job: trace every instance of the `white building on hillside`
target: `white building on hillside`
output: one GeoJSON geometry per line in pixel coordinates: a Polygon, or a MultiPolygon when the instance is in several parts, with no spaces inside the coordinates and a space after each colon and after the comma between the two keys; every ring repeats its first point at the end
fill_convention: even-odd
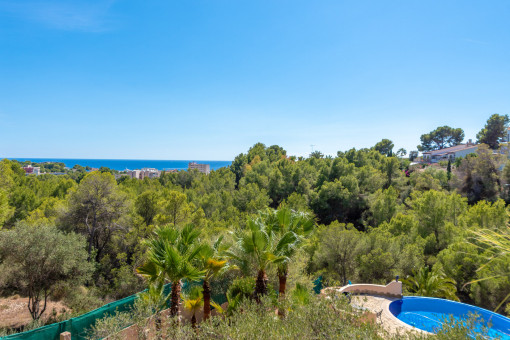
{"type": "Polygon", "coordinates": [[[478,146],[474,144],[469,140],[467,144],[462,144],[455,146],[438,150],[423,152],[423,161],[427,162],[434,163],[445,160],[449,160],[453,161],[457,158],[467,156],[468,154],[475,153],[478,147],[478,146]]]}

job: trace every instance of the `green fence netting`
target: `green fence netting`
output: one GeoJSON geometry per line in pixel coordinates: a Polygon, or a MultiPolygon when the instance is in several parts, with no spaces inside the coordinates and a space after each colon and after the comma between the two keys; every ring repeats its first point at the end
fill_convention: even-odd
{"type": "MultiPolygon", "coordinates": [[[[0,337],[1,340],[58,340],[60,333],[68,331],[70,332],[73,340],[78,340],[87,339],[87,334],[95,323],[98,320],[108,316],[114,315],[116,311],[123,312],[130,310],[139,294],[139,293],[105,305],[99,308],[71,319],[41,327],[36,329],[3,337],[0,337]]],[[[165,294],[170,294],[171,284],[167,284],[165,287],[165,294]]]]}
{"type": "MultiPolygon", "coordinates": [[[[130,310],[133,306],[139,294],[138,293],[116,301],[74,318],[69,319],[61,322],[52,324],[28,331],[11,335],[0,337],[0,340],[59,340],[60,333],[65,332],[70,332],[73,340],[80,340],[87,339],[88,333],[97,320],[101,319],[108,316],[114,315],[116,311],[123,312],[130,310]]],[[[323,287],[322,277],[318,277],[314,282],[314,290],[318,295],[323,287]]],[[[225,294],[215,294],[211,297],[216,303],[221,304],[227,301],[225,294]]],[[[184,282],[182,287],[183,291],[190,289],[191,285],[186,282],[184,282]]],[[[169,294],[171,289],[171,284],[166,284],[164,294],[169,294]]]]}

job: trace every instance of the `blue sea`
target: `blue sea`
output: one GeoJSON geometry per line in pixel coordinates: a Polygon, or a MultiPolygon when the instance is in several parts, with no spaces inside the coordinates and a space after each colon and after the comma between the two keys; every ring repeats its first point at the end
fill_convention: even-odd
{"type": "Polygon", "coordinates": [[[232,161],[219,161],[197,160],[137,160],[105,159],[74,159],[52,158],[9,158],[7,159],[22,161],[31,161],[35,163],[50,162],[59,162],[64,163],[66,167],[72,168],[76,164],[80,165],[84,167],[88,166],[94,168],[107,167],[115,170],[122,171],[128,169],[132,170],[146,168],[155,168],[159,170],[188,170],[188,163],[192,162],[210,164],[210,169],[214,170],[231,165],[232,161]]]}

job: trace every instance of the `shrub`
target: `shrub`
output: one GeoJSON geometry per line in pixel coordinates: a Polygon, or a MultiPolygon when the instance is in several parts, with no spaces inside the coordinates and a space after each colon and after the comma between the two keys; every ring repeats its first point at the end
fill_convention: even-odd
{"type": "MultiPolygon", "coordinates": [[[[242,301],[237,312],[226,318],[219,316],[212,317],[209,321],[200,324],[198,330],[193,329],[189,323],[179,324],[168,318],[164,318],[159,324],[149,322],[148,316],[152,314],[149,307],[141,303],[135,304],[135,308],[129,313],[118,313],[114,316],[97,321],[90,338],[96,339],[111,335],[110,339],[121,339],[123,335],[117,333],[129,324],[136,324],[138,328],[138,335],[140,339],[145,339],[149,333],[159,339],[248,339],[390,339],[429,339],[427,335],[415,333],[391,334],[384,330],[379,324],[365,323],[360,320],[359,314],[354,311],[345,299],[330,299],[322,298],[316,295],[310,295],[308,303],[303,305],[302,300],[294,302],[290,299],[285,302],[287,312],[284,318],[278,317],[275,313],[275,304],[270,297],[263,297],[260,305],[249,299],[242,301]]],[[[472,316],[469,320],[458,322],[454,320],[445,320],[446,327],[439,331],[435,339],[442,340],[451,340],[472,338],[483,339],[487,333],[487,329],[476,329],[476,316],[472,316]]]]}
{"type": "Polygon", "coordinates": [[[252,297],[255,287],[255,279],[251,277],[244,278],[239,278],[234,280],[229,288],[226,295],[232,298],[241,297],[241,299],[248,298],[252,297]]]}
{"type": "MultiPolygon", "coordinates": [[[[201,323],[198,332],[192,329],[189,324],[177,325],[165,320],[161,326],[161,330],[150,329],[150,333],[160,332],[157,338],[168,339],[336,339],[340,337],[347,339],[386,339],[391,338],[378,325],[361,323],[356,315],[350,312],[351,310],[344,300],[327,300],[312,295],[309,305],[296,304],[291,306],[285,318],[280,318],[275,315],[275,307],[272,300],[268,297],[263,297],[260,305],[248,300],[241,303],[241,312],[235,313],[229,318],[214,317],[208,322],[201,323]]],[[[102,337],[120,330],[131,318],[125,313],[118,313],[113,317],[96,322],[94,329],[95,338],[102,337]]],[[[133,311],[131,315],[135,315],[139,312],[133,311]]]]}
{"type": "Polygon", "coordinates": [[[87,254],[85,250],[85,239],[81,236],[73,233],[65,234],[58,230],[55,226],[42,224],[41,225],[31,226],[24,223],[20,223],[13,229],[0,232],[0,257],[4,262],[0,264],[1,280],[5,284],[10,284],[16,287],[19,291],[27,294],[29,298],[28,308],[33,319],[38,319],[45,311],[47,304],[47,299],[51,294],[56,285],[64,282],[70,285],[77,286],[87,280],[92,270],[92,266],[87,260],[87,254]]]}

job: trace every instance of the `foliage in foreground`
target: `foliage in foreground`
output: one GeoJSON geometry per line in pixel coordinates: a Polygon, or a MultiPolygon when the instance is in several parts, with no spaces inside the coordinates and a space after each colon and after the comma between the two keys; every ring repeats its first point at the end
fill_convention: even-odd
{"type": "MultiPolygon", "coordinates": [[[[244,300],[235,313],[228,317],[215,316],[206,322],[199,324],[198,329],[193,329],[189,323],[179,325],[168,318],[163,319],[157,330],[154,323],[147,322],[147,305],[138,304],[131,313],[119,313],[115,316],[97,321],[93,331],[90,335],[90,340],[114,334],[113,339],[121,339],[123,335],[119,331],[129,324],[135,324],[139,326],[138,335],[140,339],[146,339],[148,334],[161,339],[339,339],[426,339],[431,337],[426,335],[409,333],[402,334],[388,334],[379,324],[365,323],[361,322],[360,318],[344,299],[325,299],[315,295],[309,295],[308,302],[287,300],[285,303],[287,311],[285,318],[281,318],[275,314],[275,304],[268,298],[263,298],[261,305],[249,300],[244,300]]],[[[477,339],[483,339],[488,330],[484,329],[475,331],[475,319],[470,319],[462,323],[451,320],[445,328],[432,338],[440,340],[454,339],[467,339],[470,335],[477,339]]]]}
{"type": "MultiPolygon", "coordinates": [[[[275,314],[275,307],[269,299],[263,298],[260,304],[246,299],[239,307],[238,312],[227,318],[213,317],[208,321],[200,324],[198,330],[194,330],[189,323],[178,326],[171,320],[165,318],[161,326],[161,330],[157,331],[154,326],[149,333],[156,334],[158,338],[171,339],[264,339],[330,339],[340,337],[353,339],[383,339],[381,329],[375,325],[361,324],[356,316],[348,312],[350,308],[344,301],[338,300],[331,302],[314,296],[309,305],[296,304],[289,306],[284,320],[275,314]]],[[[122,329],[117,324],[125,324],[129,313],[120,313],[115,316],[98,321],[90,338],[95,338],[103,336],[109,332],[122,329]]],[[[135,316],[139,313],[135,310],[130,314],[135,316]]]]}
{"type": "MultiPolygon", "coordinates": [[[[485,254],[486,254],[487,262],[477,270],[482,271],[487,267],[499,267],[503,269],[497,275],[490,277],[482,277],[482,278],[468,283],[468,284],[478,282],[486,282],[494,279],[507,278],[510,274],[510,270],[508,267],[508,262],[510,258],[510,227],[509,227],[498,230],[484,229],[470,231],[473,235],[473,244],[483,249],[486,249],[485,254]]],[[[502,305],[510,298],[510,292],[501,301],[495,309],[496,313],[502,305]]]]}

